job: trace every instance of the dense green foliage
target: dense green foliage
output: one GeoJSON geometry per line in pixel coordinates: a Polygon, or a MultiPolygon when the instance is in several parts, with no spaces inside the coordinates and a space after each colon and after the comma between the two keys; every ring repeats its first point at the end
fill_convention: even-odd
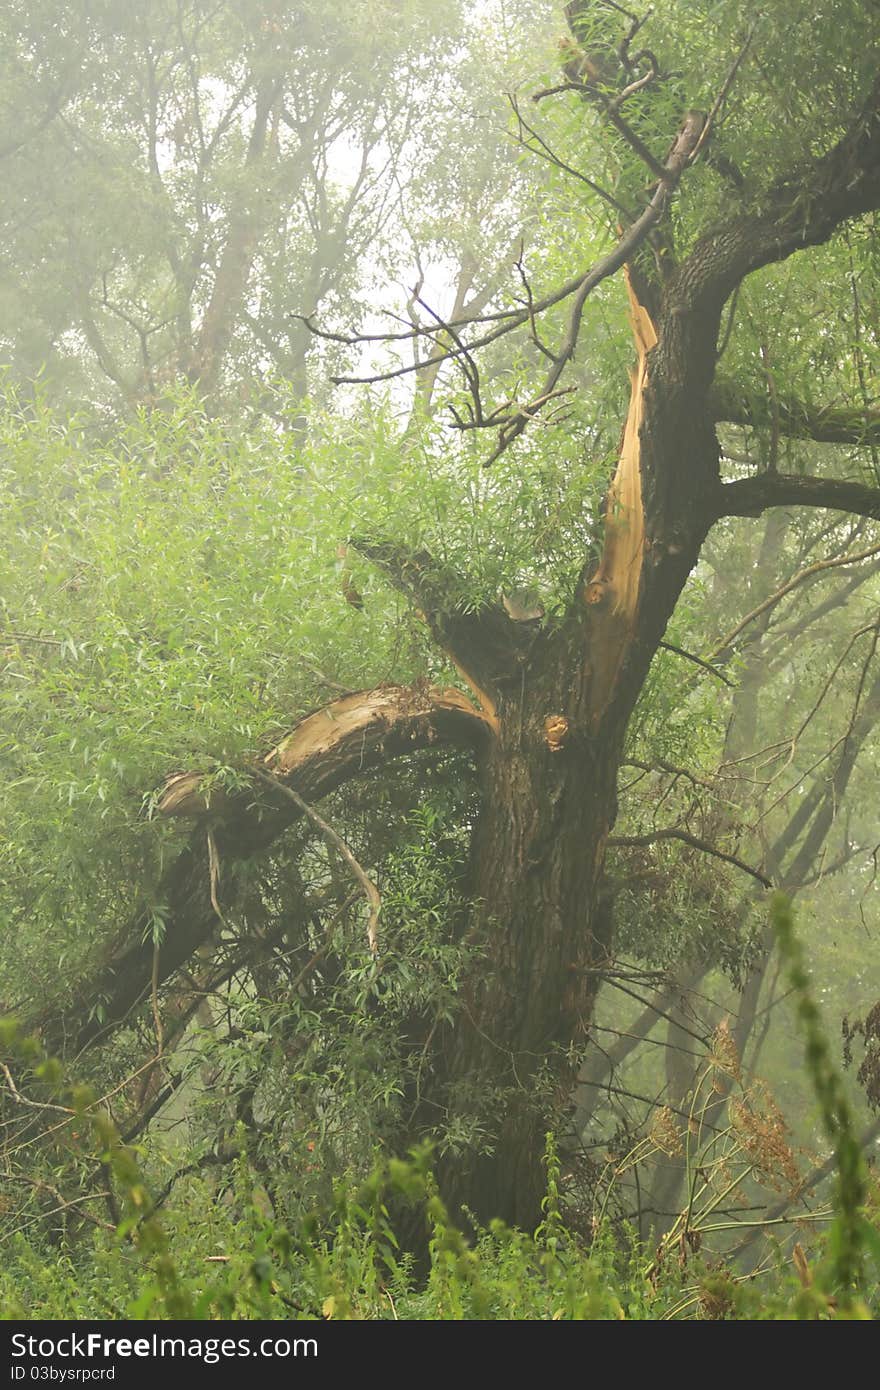
{"type": "Polygon", "coordinates": [[[116,1229],[106,1225],[59,1258],[21,1229],[9,1244],[9,1259],[0,1276],[0,1299],[9,1318],[461,1319],[728,1320],[870,1318],[880,1311],[880,1233],[862,1210],[865,1197],[862,1163],[794,932],[790,903],[779,894],[773,904],[773,923],[796,990],[806,1041],[807,1067],[829,1132],[837,1141],[840,1179],[834,1223],[812,1266],[797,1245],[794,1274],[778,1258],[774,1269],[743,1276],[700,1253],[703,1242],[725,1226],[715,1218],[719,1204],[748,1173],[761,1172],[766,1180],[796,1168],[772,1109],[746,1094],[731,1107],[732,1125],[724,1151],[713,1137],[702,1152],[689,1152],[690,1200],[680,1222],[652,1253],[608,1219],[609,1199],[619,1178],[658,1152],[679,1151],[701,1133],[712,1091],[740,1069],[728,1035],[720,1030],[692,1111],[683,1134],[668,1108],[658,1113],[650,1135],[620,1163],[607,1165],[603,1202],[594,1209],[589,1244],[571,1227],[561,1194],[562,1169],[552,1134],[547,1135],[545,1157],[547,1187],[541,1223],[532,1237],[495,1222],[470,1242],[457,1230],[436,1190],[429,1148],[376,1164],[364,1183],[338,1179],[323,1205],[291,1229],[274,1219],[267,1196],[241,1151],[219,1205],[202,1179],[180,1184],[176,1206],[168,1215],[158,1212],[133,1152],[89,1088],[65,1086],[61,1067],[6,1023],[2,1041],[31,1072],[45,1103],[69,1106],[84,1142],[126,1202],[116,1229]],[[423,1231],[425,1255],[418,1263],[402,1248],[397,1233],[405,1212],[423,1231]]]}

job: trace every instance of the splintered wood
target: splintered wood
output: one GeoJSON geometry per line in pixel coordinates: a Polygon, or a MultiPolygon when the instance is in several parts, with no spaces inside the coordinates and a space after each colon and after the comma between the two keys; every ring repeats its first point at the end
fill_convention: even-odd
{"type": "Polygon", "coordinates": [[[317,756],[327,755],[366,733],[370,727],[390,730],[393,726],[433,714],[455,711],[477,719],[484,719],[463,693],[452,687],[442,689],[407,687],[389,685],[366,692],[358,692],[338,700],[304,719],[295,730],[262,760],[275,772],[290,772],[317,756]]]}
{"type": "Polygon", "coordinates": [[[645,548],[645,528],[640,455],[648,354],[658,341],[655,327],[646,308],[638,300],[627,271],[626,280],[630,303],[630,317],[637,358],[631,377],[631,395],[617,467],[607,495],[604,515],[605,531],[602,561],[584,588],[584,601],[593,608],[587,668],[589,679],[589,699],[594,725],[598,722],[610,702],[626,648],[634,628],[639,599],[645,548]]]}
{"type": "Polygon", "coordinates": [[[605,535],[602,561],[586,590],[586,602],[603,602],[616,615],[629,622],[634,618],[638,601],[645,535],[640,462],[640,434],[644,409],[644,392],[647,376],[647,354],[656,345],[657,337],[654,325],[645,307],[638,301],[627,272],[626,281],[630,304],[630,319],[637,355],[636,365],[631,374],[631,395],[617,468],[607,494],[604,517],[605,535]]]}
{"type": "MultiPolygon", "coordinates": [[[[389,685],[350,694],[303,718],[283,741],[255,766],[282,776],[300,776],[316,796],[385,757],[447,741],[472,744],[494,728],[489,715],[477,710],[465,694],[453,687],[442,689],[418,683],[411,686],[389,685]]],[[[165,817],[224,817],[227,813],[246,815],[250,796],[236,798],[215,785],[202,772],[176,773],[166,779],[156,812],[165,817]]]]}

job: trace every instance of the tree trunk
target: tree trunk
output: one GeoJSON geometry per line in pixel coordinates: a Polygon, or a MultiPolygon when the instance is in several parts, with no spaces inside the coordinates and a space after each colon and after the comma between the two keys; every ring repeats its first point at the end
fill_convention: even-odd
{"type": "Polygon", "coordinates": [[[451,1199],[484,1220],[497,1215],[528,1228],[537,1224],[544,1187],[541,1161],[546,1127],[560,1122],[560,1099],[569,1097],[577,1071],[576,1047],[583,1042],[598,984],[597,965],[606,959],[609,915],[603,911],[600,888],[606,840],[616,815],[616,779],[623,726],[590,734],[579,711],[581,693],[575,688],[560,702],[561,684],[542,665],[540,671],[524,667],[520,688],[498,703],[499,731],[486,757],[482,806],[473,842],[473,934],[482,952],[454,1027],[449,1030],[438,1072],[450,1112],[470,1112],[488,1104],[493,1123],[492,1151],[469,1150],[469,1160],[450,1159],[443,1164],[444,1189],[451,1199]]]}

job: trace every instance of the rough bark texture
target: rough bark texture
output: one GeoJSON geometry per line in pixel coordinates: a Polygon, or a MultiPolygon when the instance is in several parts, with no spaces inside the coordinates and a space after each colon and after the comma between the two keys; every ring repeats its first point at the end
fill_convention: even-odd
{"type": "Polygon", "coordinates": [[[616,814],[616,782],[622,720],[595,728],[582,681],[570,682],[570,666],[550,664],[540,646],[517,687],[501,694],[498,708],[500,728],[485,762],[482,808],[474,840],[474,883],[478,939],[485,955],[465,994],[463,1010],[449,1036],[439,1078],[449,1089],[443,1101],[458,1109],[489,1100],[499,1126],[492,1153],[472,1161],[458,1160],[445,1166],[447,1195],[485,1219],[496,1213],[527,1227],[539,1220],[542,1189],[541,1157],[548,1111],[545,1070],[567,1091],[574,1076],[566,1049],[583,1043],[598,982],[594,967],[605,958],[608,946],[606,921],[599,905],[605,841],[616,814]]]}
{"type": "Polygon", "coordinates": [[[880,444],[880,411],[875,408],[841,407],[812,407],[793,398],[777,395],[775,401],[756,400],[729,382],[716,382],[712,395],[712,408],[715,421],[762,428],[776,428],[783,434],[820,443],[834,443],[871,448],[880,444]]]}

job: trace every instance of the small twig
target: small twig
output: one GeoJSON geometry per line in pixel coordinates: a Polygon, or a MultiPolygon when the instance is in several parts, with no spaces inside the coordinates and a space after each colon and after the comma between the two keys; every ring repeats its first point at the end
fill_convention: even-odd
{"type": "Polygon", "coordinates": [[[779,402],[775,379],[766,338],[762,336],[759,345],[759,351],[767,384],[771,415],[770,445],[767,461],[767,471],[775,473],[779,471],[778,467],[780,436],[780,415],[779,402]]]}
{"type": "Polygon", "coordinates": [[[62,640],[45,637],[38,635],[20,632],[7,629],[0,629],[0,639],[10,639],[16,641],[21,641],[30,642],[43,645],[59,647],[64,645],[62,640]]]}
{"type": "Polygon", "coordinates": [[[519,254],[515,263],[515,267],[519,275],[526,298],[526,305],[529,316],[530,332],[532,340],[541,352],[553,362],[556,363],[556,355],[544,343],[538,334],[534,308],[534,299],[530,283],[526,274],[523,262],[524,246],[521,241],[519,254]]]}
{"type": "Polygon", "coordinates": [[[24,1096],[19,1092],[8,1066],[4,1063],[0,1063],[0,1067],[6,1079],[10,1091],[16,1102],[27,1107],[43,1111],[53,1111],[69,1116],[75,1115],[76,1111],[68,1107],[62,1106],[48,1102],[38,1102],[24,1096]]]}
{"type": "Polygon", "coordinates": [[[343,695],[349,695],[354,693],[353,688],[342,684],[329,678],[317,667],[307,662],[300,663],[313,674],[326,687],[343,695]]]}
{"type": "Polygon", "coordinates": [[[690,157],[690,163],[694,162],[709,138],[716,119],[734,81],[738,71],[750,48],[761,16],[754,19],[743,44],[728,72],[709,113],[704,128],[690,157]]]}
{"type": "MultiPolygon", "coordinates": [[[[859,292],[849,232],[845,229],[844,234],[848,250],[849,274],[853,306],[853,336],[854,356],[862,403],[866,419],[869,415],[871,402],[868,388],[863,345],[862,316],[859,292]]],[[[869,444],[874,477],[880,483],[880,456],[875,442],[871,440],[869,444]]]]}
{"type": "Polygon", "coordinates": [[[634,39],[653,13],[653,7],[649,8],[643,16],[639,16],[614,3],[614,0],[606,0],[607,7],[613,9],[631,21],[630,27],[620,44],[618,50],[618,56],[622,66],[629,72],[633,72],[641,59],[647,57],[655,73],[659,70],[656,58],[649,50],[642,50],[631,56],[629,50],[634,39]]]}
{"type": "Polygon", "coordinates": [[[369,916],[367,928],[367,936],[371,954],[376,955],[378,951],[377,927],[381,906],[381,898],[378,890],[341,836],[291,787],[277,778],[257,768],[253,770],[259,780],[280,792],[293,802],[305,816],[314,823],[328,841],[339,853],[348,865],[363,891],[369,907],[369,916]]]}
{"type": "Polygon", "coordinates": [[[630,223],[634,215],[609,192],[581,171],[568,164],[550,147],[537,130],[528,123],[523,116],[516,98],[513,94],[508,94],[508,100],[517,119],[519,130],[515,139],[522,148],[545,159],[559,169],[582,182],[593,192],[617,211],[630,223]],[[523,138],[522,131],[526,133],[528,139],[523,138]]]}
{"type": "MultiPolygon", "coordinates": [[[[57,1213],[73,1207],[79,1207],[88,1202],[107,1199],[110,1194],[106,1191],[102,1191],[85,1194],[69,1199],[56,1187],[44,1180],[17,1174],[8,1173],[4,1175],[4,1180],[25,1183],[38,1193],[44,1191],[54,1198],[58,1204],[54,1209],[40,1213],[40,1218],[44,1220],[57,1213]]],[[[101,1229],[115,1233],[118,1225],[105,1222],[84,1208],[78,1214],[101,1229]]]]}
{"type": "Polygon", "coordinates": [[[735,682],[731,680],[715,667],[702,658],[667,641],[660,641],[659,646],[688,660],[711,673],[729,687],[735,688],[735,682]]]}
{"type": "Polygon", "coordinates": [[[618,99],[611,99],[604,94],[599,87],[591,83],[566,81],[555,86],[542,89],[532,94],[532,100],[536,103],[549,96],[573,90],[582,97],[588,95],[590,99],[595,99],[611,123],[638,157],[648,168],[658,180],[663,181],[668,177],[668,172],[663,163],[656,158],[641,138],[620,114],[618,99]]]}
{"type": "Polygon", "coordinates": [[[816,562],[800,571],[782,585],[751,611],[732,629],[725,636],[709,654],[708,660],[713,660],[726,653],[732,644],[747,626],[780,601],[803,582],[815,575],[831,569],[843,567],[860,562],[880,553],[880,545],[874,545],[864,550],[816,562]]]}
{"type": "MultiPolygon", "coordinates": [[[[423,308],[452,340],[457,350],[454,360],[464,376],[473,404],[468,406],[470,422],[464,422],[453,408],[453,413],[459,428],[482,428],[492,423],[503,408],[496,409],[488,419],[484,418],[480,388],[479,370],[473,357],[455,329],[449,324],[413,289],[412,300],[423,308]]],[[[438,354],[434,354],[434,360],[438,359],[438,354]]]]}
{"type": "Polygon", "coordinates": [[[655,773],[662,771],[672,774],[675,778],[684,777],[696,786],[701,786],[713,794],[717,794],[717,788],[713,782],[699,776],[688,769],[672,763],[658,756],[652,764],[632,758],[626,759],[620,766],[632,767],[655,773]]]}

